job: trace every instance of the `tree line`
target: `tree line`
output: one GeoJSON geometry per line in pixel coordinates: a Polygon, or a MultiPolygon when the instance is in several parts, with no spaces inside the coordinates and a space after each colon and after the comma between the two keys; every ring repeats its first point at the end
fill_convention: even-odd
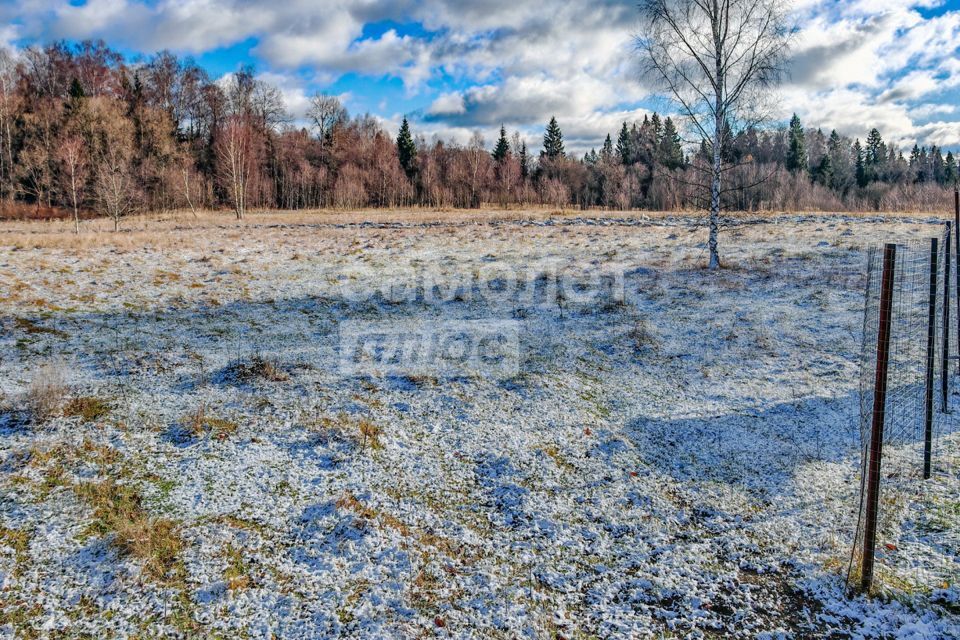
{"type": "MultiPolygon", "coordinates": [[[[703,178],[714,159],[710,143],[684,141],[678,121],[655,114],[627,123],[582,157],[566,152],[561,128],[555,117],[547,124],[540,153],[532,154],[521,134],[502,129],[491,146],[476,132],[466,145],[417,135],[405,118],[395,139],[370,114],[351,116],[336,97],[320,94],[312,97],[307,126],[291,121],[280,92],[246,68],[217,81],[191,60],[164,51],[132,64],[99,40],[28,48],[16,54],[0,49],[0,202],[69,210],[78,222],[83,212],[94,211],[116,222],[133,211],[230,207],[239,219],[251,208],[386,207],[419,205],[433,207],[479,207],[483,203],[672,210],[705,206],[710,191],[703,178]]],[[[898,209],[935,207],[957,179],[957,158],[936,146],[914,148],[906,155],[873,129],[864,142],[802,126],[796,115],[786,129],[726,128],[723,149],[725,209],[898,209]]]]}

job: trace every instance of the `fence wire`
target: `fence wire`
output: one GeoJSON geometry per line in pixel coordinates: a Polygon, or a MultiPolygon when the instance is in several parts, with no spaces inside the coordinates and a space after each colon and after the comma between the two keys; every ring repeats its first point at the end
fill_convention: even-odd
{"type": "MultiPolygon", "coordinates": [[[[960,580],[960,537],[954,525],[960,510],[957,500],[956,453],[960,442],[947,434],[949,403],[952,387],[944,397],[945,383],[951,387],[957,383],[957,258],[951,255],[948,275],[947,260],[953,238],[948,239],[944,231],[933,255],[930,241],[897,244],[893,277],[887,391],[883,411],[882,452],[872,590],[877,592],[918,594],[952,599],[960,580]],[[931,424],[931,478],[924,480],[925,438],[928,405],[932,407],[931,424]],[[944,304],[950,305],[950,315],[945,324],[944,304]],[[931,302],[931,280],[937,284],[931,302]],[[944,361],[945,342],[951,359],[944,361]],[[932,387],[928,392],[927,377],[932,374],[932,387]]],[[[884,249],[876,246],[868,251],[860,382],[861,483],[859,517],[848,573],[850,587],[860,586],[864,568],[864,542],[867,511],[868,456],[873,445],[872,432],[884,249]]]]}

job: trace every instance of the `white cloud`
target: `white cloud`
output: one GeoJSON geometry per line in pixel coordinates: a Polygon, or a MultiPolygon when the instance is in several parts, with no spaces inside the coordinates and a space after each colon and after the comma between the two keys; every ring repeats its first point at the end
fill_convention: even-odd
{"type": "MultiPolygon", "coordinates": [[[[429,104],[419,124],[424,130],[448,133],[464,142],[475,128],[494,133],[501,122],[528,132],[539,131],[551,114],[559,118],[572,139],[614,130],[642,104],[652,104],[639,79],[632,37],[637,28],[635,3],[621,0],[597,0],[589,3],[554,0],[293,0],[269,3],[247,0],[90,0],[77,7],[68,0],[10,0],[0,8],[0,18],[9,22],[0,37],[33,39],[103,37],[110,43],[148,51],[164,48],[199,53],[255,38],[253,51],[295,115],[304,110],[309,92],[304,77],[326,85],[346,73],[400,78],[408,94],[424,93],[429,104]],[[427,34],[395,28],[366,30],[373,24],[420,24],[427,34]],[[448,77],[467,89],[452,91],[434,88],[434,81],[448,77]]],[[[918,8],[944,7],[943,0],[794,0],[793,13],[800,28],[790,80],[784,88],[781,118],[795,110],[808,122],[862,137],[874,125],[890,140],[930,142],[936,134],[955,135],[949,122],[927,123],[927,119],[954,117],[944,92],[960,87],[960,8],[925,18],[918,8]]]]}

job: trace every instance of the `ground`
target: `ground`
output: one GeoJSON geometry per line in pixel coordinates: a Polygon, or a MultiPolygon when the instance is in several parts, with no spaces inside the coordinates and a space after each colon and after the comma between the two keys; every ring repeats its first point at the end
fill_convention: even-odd
{"type": "MultiPolygon", "coordinates": [[[[224,214],[131,219],[119,235],[94,229],[74,238],[58,223],[0,225],[0,637],[370,637],[599,638],[668,637],[959,637],[956,546],[945,536],[924,537],[906,501],[896,530],[882,532],[893,549],[902,537],[908,572],[884,579],[899,588],[871,598],[847,594],[845,580],[859,497],[859,391],[865,248],[883,241],[925,238],[940,233],[934,219],[828,215],[736,216],[721,235],[724,269],[706,272],[703,220],[692,216],[528,212],[255,214],[239,225],[224,214]],[[516,358],[470,371],[408,369],[346,371],[340,342],[349,331],[388,327],[417,331],[500,326],[516,358]],[[937,585],[914,567],[925,562],[937,568],[937,585]]],[[[956,531],[960,517],[959,440],[948,416],[936,442],[937,531],[956,531]]]]}

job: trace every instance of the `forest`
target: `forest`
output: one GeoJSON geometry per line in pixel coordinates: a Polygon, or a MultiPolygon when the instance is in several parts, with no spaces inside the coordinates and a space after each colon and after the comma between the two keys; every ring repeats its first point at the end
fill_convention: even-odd
{"type": "MultiPolygon", "coordinates": [[[[541,149],[531,150],[520,133],[501,127],[499,137],[488,144],[478,131],[466,145],[416,134],[406,117],[395,139],[371,114],[351,116],[336,96],[314,95],[306,122],[294,120],[286,111],[281,91],[260,79],[250,67],[216,80],[193,61],[165,51],[131,62],[98,40],[0,51],[0,202],[7,215],[48,215],[65,212],[78,220],[90,214],[111,217],[118,226],[125,214],[172,209],[230,208],[241,219],[248,210],[419,206],[468,208],[486,205],[671,210],[703,208],[708,191],[709,144],[684,139],[682,123],[655,113],[637,122],[626,122],[583,156],[565,152],[561,123],[552,118],[546,126],[541,149]]],[[[803,125],[795,115],[787,126],[737,128],[734,122],[725,133],[723,207],[738,210],[927,210],[942,206],[957,177],[957,158],[935,145],[904,150],[886,142],[876,128],[863,141],[803,125]]]]}

